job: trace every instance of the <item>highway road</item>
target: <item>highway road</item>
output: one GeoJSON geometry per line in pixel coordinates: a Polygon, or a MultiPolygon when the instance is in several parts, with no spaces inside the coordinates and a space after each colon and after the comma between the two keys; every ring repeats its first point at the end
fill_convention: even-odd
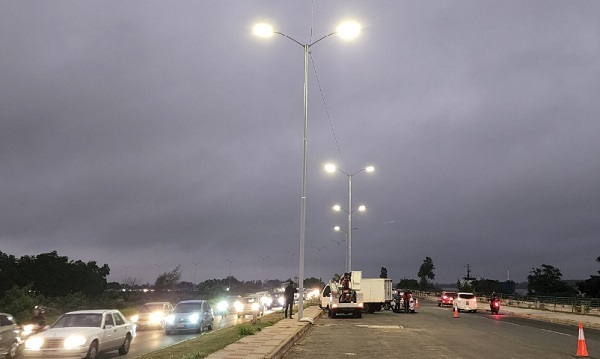
{"type": "MultiPolygon", "coordinates": [[[[197,334],[193,332],[179,333],[166,336],[163,330],[141,330],[137,332],[136,338],[132,342],[129,353],[123,356],[119,356],[117,351],[100,354],[98,357],[99,359],[120,358],[135,358],[144,354],[172,345],[195,337],[199,335],[203,335],[211,332],[206,330],[201,334],[197,334]]],[[[248,321],[253,317],[247,316],[238,319],[233,313],[224,318],[215,315],[215,319],[212,332],[223,328],[248,321]]],[[[272,311],[265,311],[266,315],[272,311]]]]}
{"type": "MultiPolygon", "coordinates": [[[[338,357],[353,356],[359,358],[502,358],[571,358],[577,353],[578,333],[578,326],[564,325],[502,315],[492,315],[488,312],[468,313],[461,312],[455,319],[451,308],[441,308],[430,302],[422,302],[416,314],[394,313],[390,311],[383,311],[365,315],[360,319],[345,317],[333,319],[323,315],[306,335],[285,355],[286,359],[321,357],[325,355],[334,355],[338,357]]],[[[588,352],[592,355],[600,355],[600,331],[584,327],[585,336],[588,352]]]]}

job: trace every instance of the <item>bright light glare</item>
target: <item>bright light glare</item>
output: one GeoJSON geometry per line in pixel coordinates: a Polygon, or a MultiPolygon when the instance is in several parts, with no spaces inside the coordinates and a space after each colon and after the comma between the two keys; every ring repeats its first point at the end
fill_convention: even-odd
{"type": "Polygon", "coordinates": [[[191,322],[198,322],[198,321],[200,317],[198,313],[194,313],[192,314],[188,317],[188,320],[191,322]]]}
{"type": "Polygon", "coordinates": [[[77,348],[82,346],[86,343],[86,339],[84,336],[80,335],[72,335],[68,337],[67,337],[64,342],[64,348],[68,349],[77,348]]]}
{"type": "Polygon", "coordinates": [[[325,165],[325,169],[326,171],[331,173],[335,172],[336,168],[337,167],[333,164],[330,163],[325,165]]]}
{"type": "Polygon", "coordinates": [[[341,209],[340,205],[337,205],[337,204],[332,207],[335,211],[340,211],[341,209]]]}
{"type": "Polygon", "coordinates": [[[373,172],[375,170],[374,166],[369,166],[365,168],[365,171],[368,172],[373,172]]]}
{"type": "Polygon", "coordinates": [[[334,230],[339,231],[340,231],[341,228],[339,226],[335,226],[334,229],[334,230]]]}
{"type": "Polygon", "coordinates": [[[260,24],[256,24],[253,28],[253,33],[255,36],[264,37],[269,37],[273,36],[274,33],[273,28],[271,25],[264,23],[258,23],[260,24]]]}
{"type": "Polygon", "coordinates": [[[366,210],[366,206],[362,205],[360,206],[359,206],[358,210],[361,211],[365,211],[366,210]]]}
{"type": "Polygon", "coordinates": [[[337,27],[336,31],[338,35],[344,39],[352,39],[356,37],[357,37],[361,30],[361,25],[356,22],[357,21],[347,21],[342,23],[337,27]]]}
{"type": "Polygon", "coordinates": [[[25,343],[25,347],[29,349],[32,349],[36,350],[40,349],[43,344],[44,341],[43,338],[34,336],[34,337],[29,338],[25,343]]]}

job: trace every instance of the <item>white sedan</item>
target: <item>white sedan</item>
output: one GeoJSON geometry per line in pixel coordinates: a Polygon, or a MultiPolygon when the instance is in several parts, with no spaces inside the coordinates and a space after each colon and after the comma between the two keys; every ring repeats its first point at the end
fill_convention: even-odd
{"type": "Polygon", "coordinates": [[[118,350],[119,354],[123,355],[129,352],[130,345],[136,334],[135,325],[127,320],[118,310],[81,310],[63,314],[48,330],[32,336],[27,339],[23,353],[24,358],[83,358],[92,359],[97,357],[98,353],[118,350]]]}

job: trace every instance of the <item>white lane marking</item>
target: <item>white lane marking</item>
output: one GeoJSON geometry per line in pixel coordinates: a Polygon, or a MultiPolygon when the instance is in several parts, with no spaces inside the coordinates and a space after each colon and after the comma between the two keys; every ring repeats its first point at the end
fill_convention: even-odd
{"type": "Polygon", "coordinates": [[[555,331],[544,329],[540,329],[543,331],[544,331],[556,334],[567,336],[573,336],[573,335],[565,333],[563,333],[555,331]]]}

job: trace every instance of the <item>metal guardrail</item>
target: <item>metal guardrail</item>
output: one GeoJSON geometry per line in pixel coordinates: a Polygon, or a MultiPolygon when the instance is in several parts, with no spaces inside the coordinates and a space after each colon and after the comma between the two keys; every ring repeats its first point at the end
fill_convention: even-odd
{"type": "MultiPolygon", "coordinates": [[[[499,294],[502,304],[508,306],[512,306],[520,308],[544,310],[557,312],[572,313],[600,316],[600,298],[563,297],[539,296],[524,295],[514,294],[510,295],[504,294],[499,294]]],[[[433,293],[429,293],[417,291],[413,291],[413,295],[419,298],[437,301],[437,295],[433,293]]],[[[483,303],[487,303],[489,299],[484,295],[477,295],[478,301],[483,303]]]]}
{"type": "MultiPolygon", "coordinates": [[[[539,296],[523,295],[519,295],[515,294],[511,295],[502,294],[501,297],[503,304],[511,306],[515,306],[521,308],[526,308],[544,310],[548,310],[558,312],[564,312],[596,315],[600,315],[600,298],[564,297],[539,296]]],[[[487,297],[483,297],[487,301],[487,297]]]]}

